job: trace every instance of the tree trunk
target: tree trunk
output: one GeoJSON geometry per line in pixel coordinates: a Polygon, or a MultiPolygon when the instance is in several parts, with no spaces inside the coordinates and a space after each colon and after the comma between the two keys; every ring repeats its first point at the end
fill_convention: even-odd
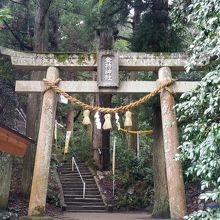
{"type": "MultiPolygon", "coordinates": [[[[35,39],[34,46],[34,51],[47,51],[48,38],[47,40],[48,34],[48,10],[50,5],[50,1],[38,0],[36,2],[35,18],[35,22],[34,39],[35,39]]],[[[40,94],[32,94],[34,93],[28,95],[27,108],[27,116],[26,135],[32,139],[37,140],[39,125],[40,116],[41,110],[41,100],[42,98],[40,94]]],[[[32,144],[28,149],[23,161],[22,180],[22,190],[23,194],[28,195],[30,194],[32,179],[34,164],[35,159],[36,145],[32,144]]],[[[42,80],[45,76],[45,72],[37,71],[33,71],[31,75],[31,80],[42,80]]]]}
{"type": "MultiPolygon", "coordinates": [[[[88,138],[89,142],[89,148],[91,155],[92,158],[94,156],[93,145],[93,125],[91,124],[92,125],[88,125],[87,128],[87,132],[89,139],[88,138]]],[[[94,100],[95,102],[94,98],[94,95],[91,95],[89,98],[89,102],[91,106],[94,106],[94,100]]],[[[94,75],[93,78],[94,80],[94,75]]]]}
{"type": "Polygon", "coordinates": [[[71,131],[70,142],[71,143],[73,135],[75,134],[73,134],[74,124],[74,119],[75,113],[76,113],[74,109],[72,109],[67,112],[66,129],[67,131],[71,131]]]}
{"type": "Polygon", "coordinates": [[[50,50],[53,51],[57,51],[58,49],[58,48],[59,30],[58,32],[59,24],[59,7],[58,9],[55,3],[55,7],[54,7],[52,12],[51,12],[49,17],[50,23],[52,27],[50,32],[49,34],[49,38],[50,50]]]}
{"type": "MultiPolygon", "coordinates": [[[[102,170],[109,170],[110,166],[110,130],[102,130],[102,163],[102,170]]],[[[111,101],[112,95],[110,94],[106,94],[104,95],[99,95],[101,106],[105,107],[109,107],[111,105],[111,101]]],[[[102,125],[104,122],[104,117],[103,117],[102,116],[103,121],[102,125]]],[[[103,115],[104,116],[104,113],[103,115]]]]}
{"type": "Polygon", "coordinates": [[[134,32],[136,28],[140,23],[141,14],[143,11],[143,4],[142,0],[136,0],[134,4],[134,13],[132,26],[133,32],[134,32]]]}
{"type": "Polygon", "coordinates": [[[72,109],[67,112],[66,129],[67,131],[71,131],[71,135],[73,133],[74,121],[75,111],[76,110],[72,109]]]}
{"type": "MultiPolygon", "coordinates": [[[[108,170],[110,166],[110,131],[102,130],[98,130],[94,124],[93,131],[93,158],[96,162],[96,165],[102,170],[108,170]],[[98,149],[102,150],[101,151],[101,155],[100,156],[100,152],[98,149]]],[[[106,30],[102,30],[99,34],[99,41],[100,39],[99,45],[99,49],[102,50],[109,50],[113,49],[113,34],[112,30],[104,29],[106,30]]],[[[96,100],[95,104],[104,107],[109,107],[111,104],[111,99],[112,95],[109,95],[101,94],[96,96],[96,100]]],[[[103,118],[104,114],[100,114],[102,123],[105,122],[103,118]]]]}
{"type": "MultiPolygon", "coordinates": [[[[99,170],[101,170],[102,166],[100,165],[102,165],[100,152],[101,152],[102,144],[102,131],[101,129],[97,129],[97,127],[94,121],[93,128],[93,143],[92,141],[93,158],[99,170]]],[[[95,101],[96,105],[100,105],[99,99],[99,95],[96,95],[95,97],[95,101]]]]}
{"type": "Polygon", "coordinates": [[[66,131],[71,131],[70,142],[69,146],[70,144],[71,146],[71,142],[73,139],[74,132],[73,134],[74,126],[74,119],[75,113],[76,113],[74,109],[72,109],[67,112],[66,127],[66,131]]]}
{"type": "Polygon", "coordinates": [[[156,218],[169,218],[169,207],[168,190],[167,186],[166,169],[165,157],[164,153],[164,149],[163,134],[162,127],[161,110],[159,106],[154,106],[154,116],[153,120],[154,124],[154,132],[153,139],[154,137],[153,150],[153,162],[154,184],[154,189],[155,193],[154,198],[154,206],[152,216],[156,218]]]}
{"type": "Polygon", "coordinates": [[[11,182],[12,167],[13,163],[13,157],[9,155],[5,156],[1,156],[0,160],[3,160],[1,161],[0,162],[0,198],[0,210],[5,210],[7,207],[8,206],[9,194],[11,182]],[[4,159],[4,163],[2,163],[3,161],[4,159]]]}
{"type": "MultiPolygon", "coordinates": [[[[128,134],[128,148],[131,149],[136,153],[137,153],[137,134],[128,134]]],[[[132,118],[132,127],[127,130],[137,130],[137,122],[134,117],[133,115],[132,118]]]]}
{"type": "MultiPolygon", "coordinates": [[[[128,148],[133,150],[136,154],[137,152],[137,135],[135,134],[128,134],[128,148]]],[[[134,114],[132,116],[132,127],[127,130],[137,130],[137,126],[138,127],[137,121],[134,114]]],[[[136,81],[137,79],[137,74],[136,72],[132,72],[130,76],[130,80],[132,81],[136,81]]],[[[132,100],[132,95],[130,98],[130,103],[132,100]]]]}

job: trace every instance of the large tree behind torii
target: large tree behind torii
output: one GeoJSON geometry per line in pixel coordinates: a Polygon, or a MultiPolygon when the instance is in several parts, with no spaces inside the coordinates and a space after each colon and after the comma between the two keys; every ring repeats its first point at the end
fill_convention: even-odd
{"type": "MultiPolygon", "coordinates": [[[[35,16],[34,39],[34,51],[47,51],[48,47],[48,17],[49,9],[51,4],[51,0],[36,0],[35,9],[35,16]]],[[[41,94],[36,94],[31,93],[28,95],[27,110],[27,116],[26,135],[37,141],[38,130],[39,126],[39,120],[41,109],[41,94]]],[[[29,194],[30,192],[32,180],[34,162],[35,156],[36,146],[32,145],[29,149],[27,153],[24,158],[24,162],[22,174],[22,190],[24,194],[29,194]]],[[[33,71],[31,75],[31,80],[41,80],[45,77],[45,73],[40,71],[33,71]]]]}

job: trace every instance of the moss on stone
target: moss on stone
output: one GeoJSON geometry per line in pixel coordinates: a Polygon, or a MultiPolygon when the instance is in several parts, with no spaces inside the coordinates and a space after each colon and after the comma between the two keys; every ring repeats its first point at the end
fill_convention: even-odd
{"type": "Polygon", "coordinates": [[[60,62],[64,62],[69,58],[69,54],[65,53],[61,54],[55,53],[54,55],[56,59],[60,62]]]}
{"type": "Polygon", "coordinates": [[[77,64],[81,64],[85,63],[86,57],[86,55],[82,53],[78,54],[77,53],[78,58],[77,62],[79,63],[77,64]]]}
{"type": "Polygon", "coordinates": [[[97,60],[96,59],[96,54],[94,53],[78,53],[76,54],[78,58],[77,62],[79,63],[77,64],[85,64],[85,62],[86,60],[91,61],[91,59],[97,60]]]}

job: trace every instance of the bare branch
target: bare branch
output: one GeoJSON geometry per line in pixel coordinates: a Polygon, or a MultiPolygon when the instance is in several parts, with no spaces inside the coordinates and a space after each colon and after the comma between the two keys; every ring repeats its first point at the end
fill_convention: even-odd
{"type": "Polygon", "coordinates": [[[19,44],[21,49],[23,50],[26,49],[30,51],[34,50],[32,49],[34,48],[30,46],[25,44],[20,38],[9,25],[4,19],[3,23],[4,21],[4,24],[11,33],[16,40],[19,44]]]}

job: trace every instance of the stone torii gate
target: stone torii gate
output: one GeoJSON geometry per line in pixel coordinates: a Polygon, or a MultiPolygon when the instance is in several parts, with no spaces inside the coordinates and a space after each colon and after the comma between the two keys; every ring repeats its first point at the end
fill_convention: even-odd
{"type": "MultiPolygon", "coordinates": [[[[29,70],[47,70],[46,78],[50,81],[55,82],[59,77],[59,70],[84,71],[98,71],[98,83],[95,81],[60,81],[59,87],[67,92],[76,93],[110,93],[114,94],[123,93],[146,93],[150,92],[158,87],[160,83],[165,82],[172,79],[171,71],[184,71],[184,66],[188,63],[189,58],[186,54],[176,53],[169,54],[167,53],[150,54],[142,53],[116,53],[112,51],[101,51],[97,53],[40,53],[18,52],[7,48],[0,47],[0,54],[10,56],[13,68],[29,70]],[[133,71],[151,71],[158,72],[159,78],[159,82],[145,81],[125,81],[119,82],[118,70],[133,71]]],[[[53,90],[47,90],[43,95],[43,102],[37,146],[32,186],[28,216],[38,216],[44,214],[45,209],[51,153],[54,126],[55,120],[57,96],[53,90]]],[[[166,90],[162,90],[160,94],[164,144],[169,202],[171,218],[176,219],[182,218],[186,213],[185,192],[181,164],[174,159],[178,151],[179,142],[177,124],[175,112],[173,108],[175,104],[172,94],[166,90]]],[[[16,81],[16,92],[43,92],[48,87],[41,81],[16,81]]],[[[199,82],[176,81],[170,88],[176,93],[181,93],[194,89],[199,82]]]]}

